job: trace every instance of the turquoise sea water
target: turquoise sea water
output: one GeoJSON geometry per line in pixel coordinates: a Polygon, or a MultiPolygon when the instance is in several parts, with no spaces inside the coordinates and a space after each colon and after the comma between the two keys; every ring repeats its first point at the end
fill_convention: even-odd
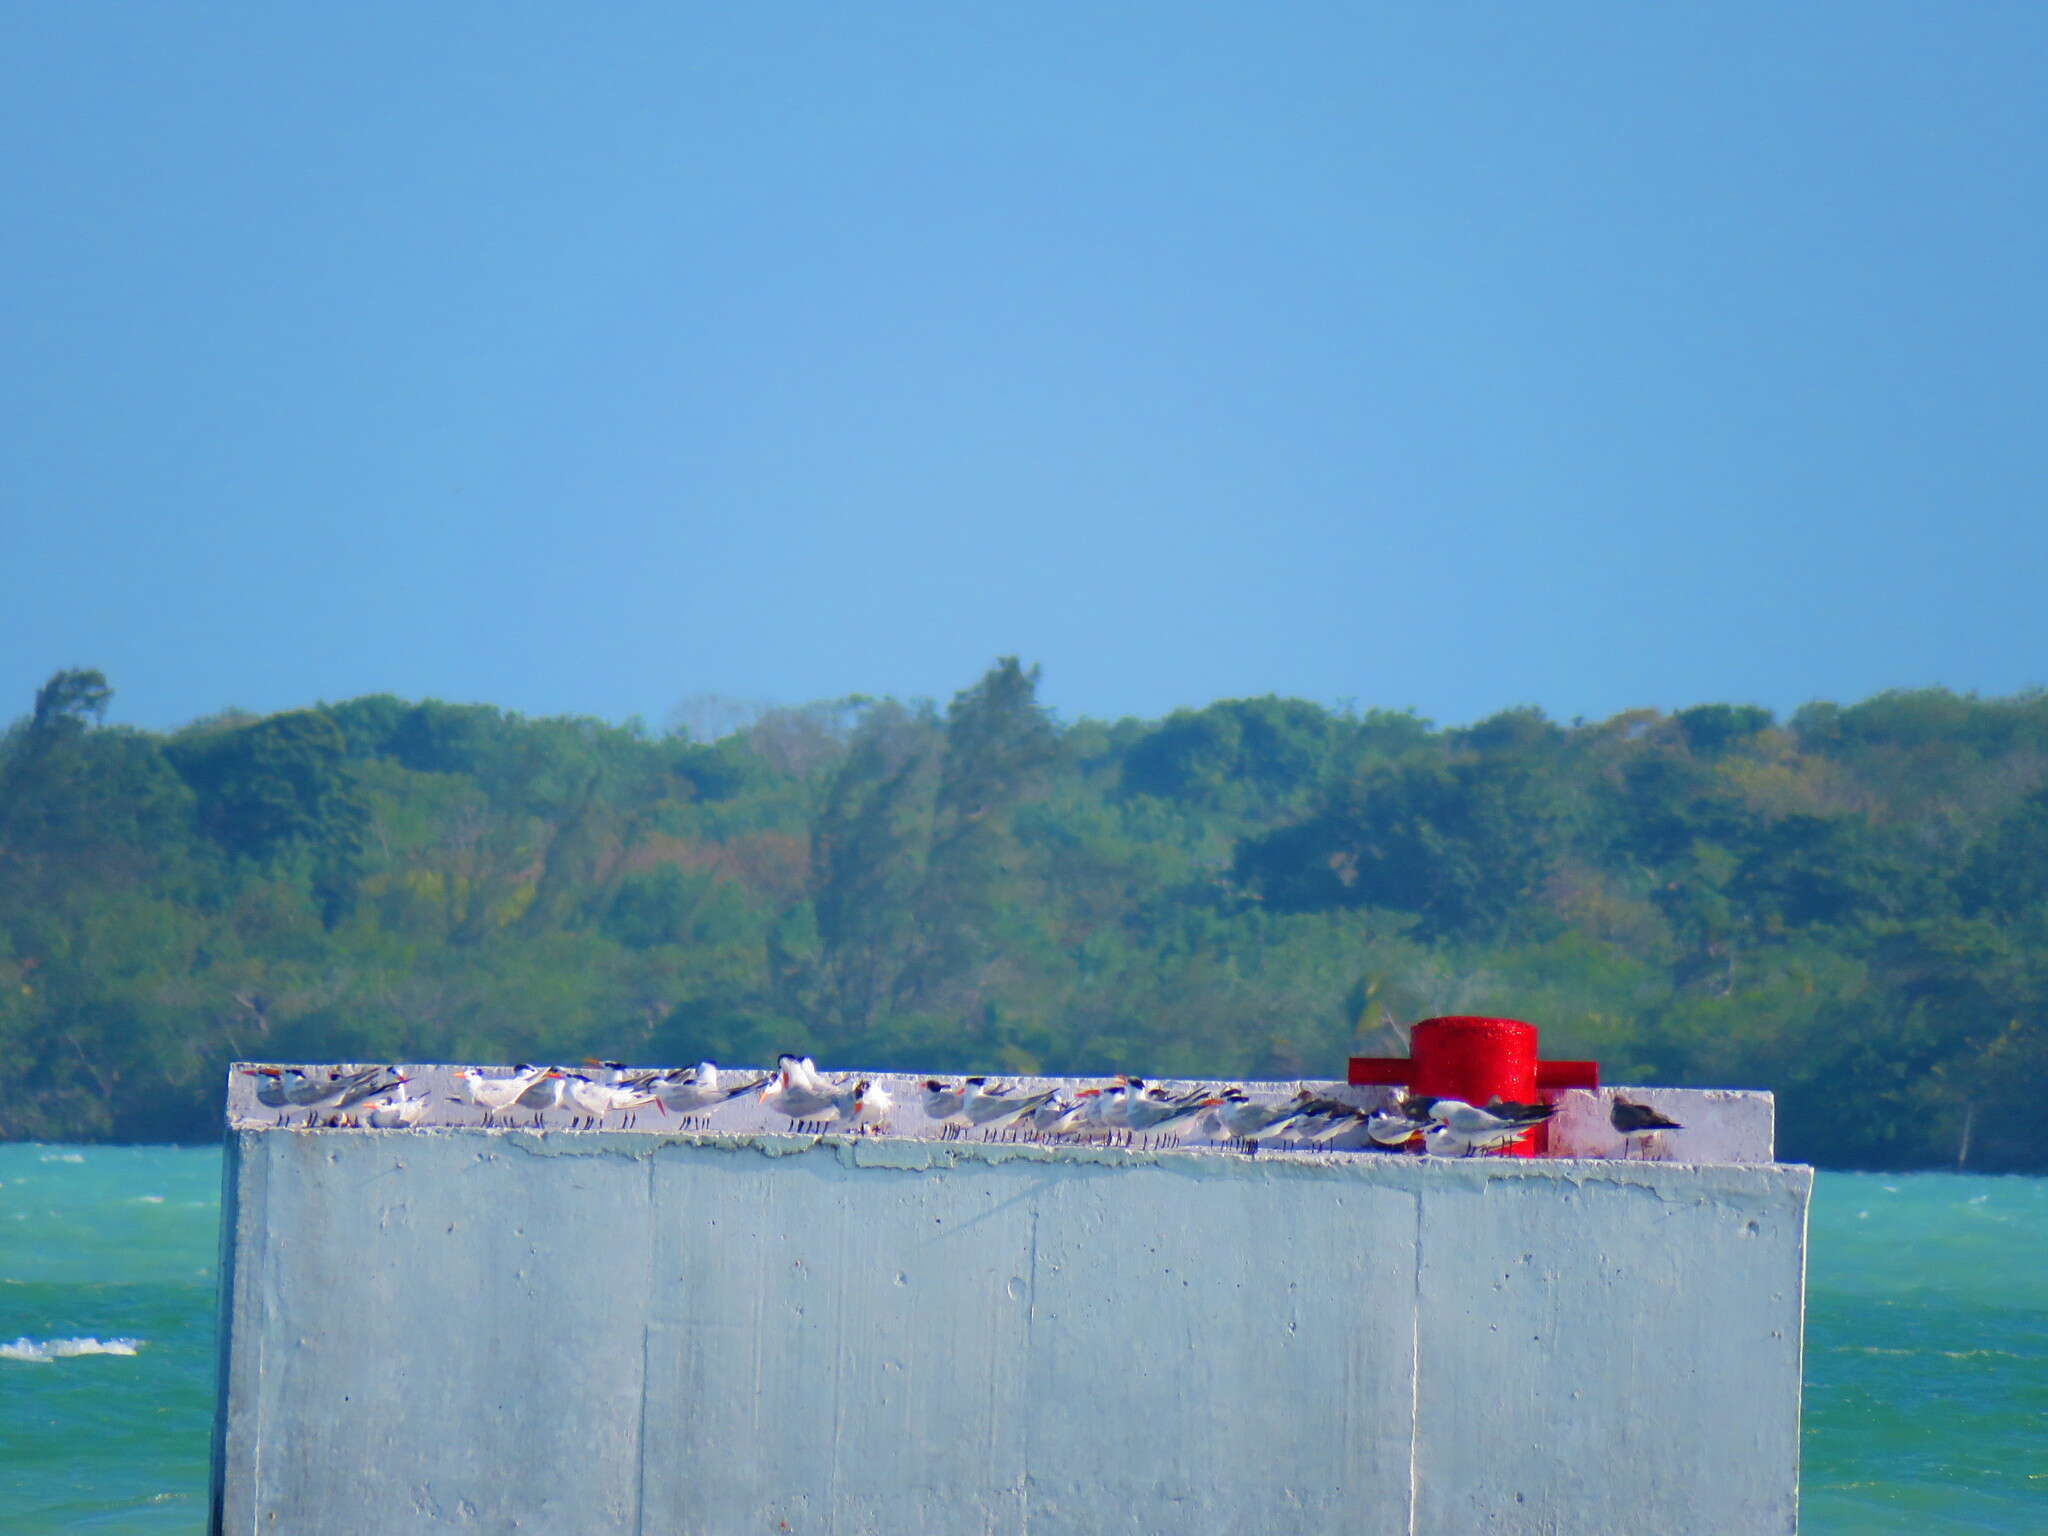
{"type": "MultiPolygon", "coordinates": [[[[1811,1536],[2048,1532],[2048,1178],[1821,1174],[1811,1225],[1803,1529],[1811,1536]]],[[[0,1532],[195,1533],[204,1530],[212,1389],[219,1156],[214,1150],[35,1146],[0,1144],[0,1532]]]]}
{"type": "Polygon", "coordinates": [[[2048,1178],[1821,1173],[1810,1220],[1801,1529],[1811,1533],[2048,1533],[2048,1178]]]}
{"type": "Polygon", "coordinates": [[[0,1532],[195,1533],[205,1529],[213,1391],[220,1154],[212,1149],[70,1147],[0,1144],[0,1532]],[[112,1346],[135,1353],[59,1353],[112,1346]]]}

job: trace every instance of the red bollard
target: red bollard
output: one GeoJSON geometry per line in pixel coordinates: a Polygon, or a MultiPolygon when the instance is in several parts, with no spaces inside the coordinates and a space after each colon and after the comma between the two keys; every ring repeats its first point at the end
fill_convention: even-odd
{"type": "MultiPolygon", "coordinates": [[[[1517,1102],[1535,1102],[1540,1090],[1598,1086],[1598,1062],[1587,1061],[1539,1062],[1537,1028],[1519,1020],[1451,1015],[1422,1021],[1412,1028],[1410,1058],[1355,1057],[1350,1059],[1348,1081],[1353,1085],[1404,1085],[1414,1094],[1458,1099],[1481,1108],[1494,1096],[1517,1102]]],[[[1548,1148],[1545,1128],[1507,1150],[1507,1155],[1536,1156],[1548,1148]]]]}

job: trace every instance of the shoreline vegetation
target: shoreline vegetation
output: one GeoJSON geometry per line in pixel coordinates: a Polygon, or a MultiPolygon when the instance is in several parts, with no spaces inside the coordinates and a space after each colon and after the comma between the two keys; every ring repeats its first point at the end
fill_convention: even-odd
{"type": "Polygon", "coordinates": [[[1146,720],[1058,722],[1036,701],[1038,672],[1006,657],[945,705],[859,697],[790,709],[698,708],[694,732],[376,695],[259,717],[230,711],[163,734],[104,724],[109,681],[91,669],[56,673],[0,741],[0,1042],[19,1075],[0,1111],[0,1139],[195,1143],[217,1140],[221,1078],[228,1060],[760,1062],[786,1049],[874,1069],[1232,1078],[1339,1074],[1346,1055],[1397,1053],[1387,1020],[1492,1012],[1537,1022],[1550,1057],[1598,1057],[1610,1082],[1769,1088],[1779,1094],[1781,1156],[1836,1167],[2048,1172],[2021,1098],[2048,1076],[2048,693],[1982,698],[1933,688],[1804,707],[1782,722],[1757,706],[1716,704],[1563,724],[1524,708],[1451,730],[1405,713],[1260,697],[1146,720]]]}

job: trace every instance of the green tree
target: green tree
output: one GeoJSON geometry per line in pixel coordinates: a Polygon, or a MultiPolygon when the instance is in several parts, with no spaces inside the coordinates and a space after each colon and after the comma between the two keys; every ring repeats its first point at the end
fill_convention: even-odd
{"type": "Polygon", "coordinates": [[[1178,711],[1132,747],[1123,761],[1122,784],[1127,793],[1152,795],[1227,814],[1263,819],[1301,807],[1331,766],[1345,733],[1344,723],[1319,706],[1304,701],[1271,697],[1227,701],[1199,710],[1178,711]]]}
{"type": "Polygon", "coordinates": [[[956,695],[944,719],[944,745],[932,807],[930,841],[917,906],[916,964],[910,976],[909,999],[919,1008],[968,1002],[977,992],[980,971],[994,955],[1006,904],[1023,899],[1023,857],[1012,822],[1018,807],[1039,791],[1058,755],[1057,732],[1036,698],[1039,668],[1023,669],[1016,657],[1003,657],[972,687],[956,695]]]}
{"type": "Polygon", "coordinates": [[[1751,705],[1735,706],[1715,704],[1680,710],[1674,717],[1691,752],[1703,758],[1717,757],[1751,739],[1774,724],[1774,716],[1768,709],[1751,705]]]}
{"type": "Polygon", "coordinates": [[[1416,913],[1426,937],[1496,937],[1529,903],[1551,862],[1557,817],[1538,778],[1522,768],[1464,761],[1446,766],[1412,765],[1370,775],[1341,788],[1314,819],[1241,844],[1235,863],[1236,880],[1276,911],[1312,911],[1340,907],[1381,907],[1416,913]]]}
{"type": "Polygon", "coordinates": [[[258,860],[270,858],[295,845],[329,844],[351,848],[361,834],[364,811],[346,767],[346,741],[333,719],[318,711],[303,710],[272,716],[248,726],[190,734],[173,741],[169,756],[196,794],[201,829],[228,852],[258,860]]]}
{"type": "Polygon", "coordinates": [[[925,714],[888,704],[871,710],[854,735],[850,750],[831,778],[810,838],[811,898],[821,952],[810,976],[821,1024],[839,1036],[873,1027],[891,1012],[909,1002],[909,966],[916,949],[917,898],[924,881],[931,840],[937,760],[943,745],[934,722],[925,714]]]}

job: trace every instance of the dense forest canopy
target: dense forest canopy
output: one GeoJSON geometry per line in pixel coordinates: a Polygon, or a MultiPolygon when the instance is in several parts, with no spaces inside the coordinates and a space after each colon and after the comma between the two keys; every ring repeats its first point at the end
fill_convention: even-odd
{"type": "Polygon", "coordinates": [[[1109,1072],[1188,1077],[1340,1075],[1348,1053],[1378,1049],[1381,1017],[1498,1012],[1539,1023],[1549,1055],[1600,1057],[1609,1081],[1767,1087],[1779,1093],[1784,1154],[1839,1165],[2048,1169],[2030,1110],[2048,1073],[2048,694],[1987,699],[1928,689],[1774,715],[1723,703],[1562,725],[1529,708],[1441,731],[1408,712],[1336,711],[1289,698],[1235,699],[1153,721],[1058,723],[1036,700],[1037,672],[1005,657],[945,706],[859,698],[765,714],[718,738],[379,695],[258,718],[228,713],[161,735],[103,724],[112,689],[94,670],[57,673],[0,742],[0,1044],[17,1075],[0,1117],[4,1137],[194,1141],[216,1135],[222,1066],[231,1059],[764,1061],[786,1048],[872,1069],[1109,1072]]]}

